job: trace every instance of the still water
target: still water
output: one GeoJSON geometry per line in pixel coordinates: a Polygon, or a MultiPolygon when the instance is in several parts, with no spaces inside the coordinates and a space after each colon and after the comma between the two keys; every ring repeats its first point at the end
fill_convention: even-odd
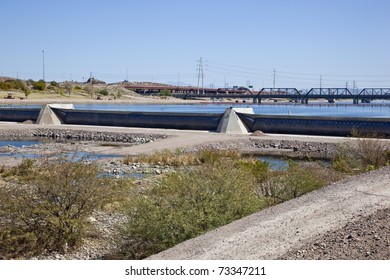
{"type": "Polygon", "coordinates": [[[348,104],[344,104],[330,105],[326,104],[314,105],[302,105],[294,104],[278,105],[236,104],[207,104],[185,105],[139,105],[117,104],[80,104],[75,105],[75,109],[90,110],[130,111],[139,112],[187,112],[210,113],[222,113],[228,108],[233,107],[246,108],[251,107],[256,114],[275,115],[309,116],[331,116],[385,118],[390,118],[390,106],[386,106],[380,104],[352,106],[348,104]]]}

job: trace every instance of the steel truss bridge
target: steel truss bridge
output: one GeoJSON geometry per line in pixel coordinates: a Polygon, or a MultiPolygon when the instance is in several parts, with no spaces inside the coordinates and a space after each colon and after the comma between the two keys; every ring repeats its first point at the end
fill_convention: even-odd
{"type": "Polygon", "coordinates": [[[348,88],[312,88],[307,91],[299,90],[295,88],[263,88],[259,91],[252,91],[244,87],[232,89],[218,88],[205,88],[201,89],[196,87],[176,86],[167,86],[163,85],[159,86],[133,85],[125,86],[125,87],[141,94],[158,94],[164,90],[170,92],[174,97],[186,99],[204,98],[221,99],[227,98],[234,99],[251,99],[255,103],[260,103],[266,99],[271,99],[275,100],[280,99],[287,99],[295,102],[299,102],[305,104],[311,99],[321,99],[326,100],[330,103],[344,99],[352,100],[353,104],[364,103],[369,103],[374,100],[390,100],[390,88],[366,88],[359,90],[351,90],[348,88]]]}
{"type": "Polygon", "coordinates": [[[365,88],[359,91],[352,91],[347,88],[313,88],[304,93],[301,91],[299,91],[295,88],[262,88],[253,98],[254,103],[261,103],[262,99],[288,99],[306,104],[311,99],[322,99],[326,100],[330,103],[332,103],[336,100],[346,99],[353,100],[353,104],[358,104],[360,100],[360,102],[364,103],[368,103],[374,100],[390,100],[390,88],[365,88]]]}

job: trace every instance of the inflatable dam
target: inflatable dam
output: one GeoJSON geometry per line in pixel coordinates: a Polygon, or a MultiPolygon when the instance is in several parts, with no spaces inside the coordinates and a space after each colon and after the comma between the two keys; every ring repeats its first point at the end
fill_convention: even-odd
{"type": "Polygon", "coordinates": [[[250,133],[258,130],[267,133],[336,136],[348,136],[354,130],[386,136],[390,136],[390,118],[327,117],[264,115],[254,114],[252,108],[229,108],[223,113],[219,114],[197,113],[140,112],[107,111],[89,110],[75,110],[71,104],[47,104],[40,109],[18,108],[0,108],[0,122],[20,122],[31,121],[38,124],[63,124],[132,127],[173,129],[214,131],[224,133],[250,133]]]}

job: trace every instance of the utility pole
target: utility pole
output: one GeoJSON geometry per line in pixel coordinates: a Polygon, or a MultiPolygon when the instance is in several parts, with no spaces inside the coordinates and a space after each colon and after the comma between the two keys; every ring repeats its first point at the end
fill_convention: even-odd
{"type": "Polygon", "coordinates": [[[322,75],[320,75],[320,92],[322,88],[322,75]]]}
{"type": "Polygon", "coordinates": [[[348,89],[348,81],[346,81],[346,89],[348,89]]]}
{"type": "Polygon", "coordinates": [[[197,94],[201,93],[200,92],[200,83],[201,81],[202,94],[204,94],[204,70],[203,59],[201,56],[199,60],[198,61],[198,65],[197,63],[198,69],[198,79],[197,90],[197,94]]]}
{"type": "Polygon", "coordinates": [[[44,54],[44,50],[42,50],[42,58],[43,72],[43,81],[45,81],[45,60],[44,57],[45,59],[44,54]]]}
{"type": "Polygon", "coordinates": [[[274,68],[273,75],[273,88],[275,88],[276,80],[276,71],[274,68]]]}
{"type": "Polygon", "coordinates": [[[180,73],[178,71],[178,81],[177,86],[180,86],[180,73]]]}
{"type": "Polygon", "coordinates": [[[354,79],[353,84],[353,94],[355,94],[356,90],[356,82],[354,79]]]}

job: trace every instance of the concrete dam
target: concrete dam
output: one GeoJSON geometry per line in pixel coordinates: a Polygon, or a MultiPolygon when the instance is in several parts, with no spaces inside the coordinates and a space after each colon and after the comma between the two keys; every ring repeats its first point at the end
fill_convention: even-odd
{"type": "Polygon", "coordinates": [[[262,115],[254,114],[252,108],[228,108],[223,114],[193,113],[144,112],[103,111],[91,110],[75,110],[71,104],[47,104],[40,109],[18,108],[0,108],[0,121],[17,122],[31,121],[40,124],[61,124],[84,125],[111,126],[152,128],[198,130],[214,131],[222,133],[249,133],[260,130],[265,133],[292,134],[336,136],[349,136],[354,129],[361,132],[370,133],[386,136],[390,136],[390,118],[367,118],[345,117],[316,117],[298,116],[262,115]]]}

